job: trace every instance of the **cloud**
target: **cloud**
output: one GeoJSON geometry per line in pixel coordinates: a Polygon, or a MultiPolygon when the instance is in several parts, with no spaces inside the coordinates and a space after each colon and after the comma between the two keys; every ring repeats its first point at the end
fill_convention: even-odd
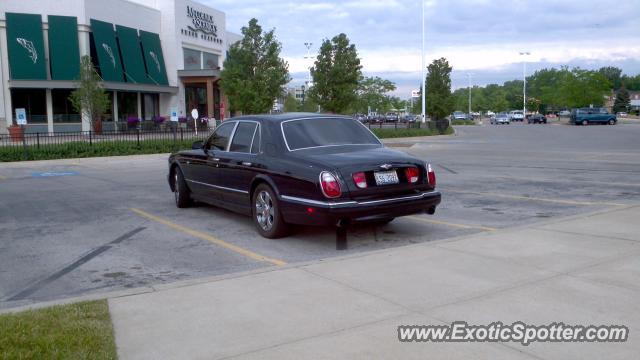
{"type": "MultiPolygon", "coordinates": [[[[487,82],[521,76],[523,58],[517,53],[524,50],[532,52],[528,60],[534,70],[538,65],[553,66],[566,65],[592,67],[616,64],[626,73],[634,74],[639,71],[640,55],[640,23],[633,15],[640,7],[640,0],[629,0],[612,3],[599,0],[425,0],[427,61],[440,57],[447,57],[455,72],[473,72],[487,82]]],[[[310,64],[303,59],[306,54],[305,41],[314,43],[312,53],[316,52],[322,40],[344,32],[357,47],[365,73],[382,76],[398,83],[399,93],[409,77],[419,78],[421,62],[421,2],[412,0],[326,0],[319,2],[303,0],[298,1],[208,0],[203,2],[226,13],[228,30],[237,32],[254,16],[265,29],[276,28],[276,35],[283,45],[282,56],[290,63],[290,72],[304,74],[310,64]]]]}

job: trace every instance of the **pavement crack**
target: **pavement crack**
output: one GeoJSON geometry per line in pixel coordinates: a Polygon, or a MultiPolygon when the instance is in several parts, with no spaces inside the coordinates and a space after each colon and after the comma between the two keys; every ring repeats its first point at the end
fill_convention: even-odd
{"type": "Polygon", "coordinates": [[[146,227],[139,227],[126,233],[112,241],[106,244],[93,249],[70,264],[43,279],[41,279],[32,283],[22,290],[15,294],[5,298],[6,301],[12,301],[23,300],[41,288],[64,276],[84,264],[118,244],[132,237],[138,233],[146,229],[146,227]]]}

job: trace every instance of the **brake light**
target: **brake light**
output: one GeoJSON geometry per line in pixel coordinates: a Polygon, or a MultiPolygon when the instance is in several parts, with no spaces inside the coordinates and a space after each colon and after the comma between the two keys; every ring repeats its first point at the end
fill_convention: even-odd
{"type": "Polygon", "coordinates": [[[428,182],[430,186],[435,188],[436,184],[436,177],[435,173],[430,164],[427,164],[427,170],[428,182]]]}
{"type": "Polygon", "coordinates": [[[336,177],[330,172],[325,171],[320,174],[321,189],[325,197],[330,198],[335,198],[341,196],[341,190],[340,185],[336,177]]]}
{"type": "Polygon", "coordinates": [[[357,187],[362,189],[367,188],[367,186],[366,177],[364,172],[353,173],[352,177],[357,187]]]}
{"type": "Polygon", "coordinates": [[[409,183],[415,183],[418,181],[419,175],[419,171],[417,167],[409,167],[405,169],[405,174],[407,179],[409,183]]]}

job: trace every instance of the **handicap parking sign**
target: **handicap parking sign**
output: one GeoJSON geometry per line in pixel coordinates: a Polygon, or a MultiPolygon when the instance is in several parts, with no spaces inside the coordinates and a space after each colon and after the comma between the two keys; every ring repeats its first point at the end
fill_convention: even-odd
{"type": "Polygon", "coordinates": [[[16,121],[18,125],[25,125],[27,124],[26,111],[24,108],[16,108],[15,113],[16,111],[16,121]]]}

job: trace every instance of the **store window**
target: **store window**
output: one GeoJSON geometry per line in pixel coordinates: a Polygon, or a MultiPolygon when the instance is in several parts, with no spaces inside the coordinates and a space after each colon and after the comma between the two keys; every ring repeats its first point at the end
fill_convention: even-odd
{"type": "Polygon", "coordinates": [[[212,69],[216,70],[220,68],[219,63],[219,59],[218,55],[204,52],[203,55],[203,68],[206,69],[212,69]]]}
{"type": "Polygon", "coordinates": [[[155,116],[159,116],[159,98],[158,94],[152,94],[146,93],[142,94],[143,98],[142,106],[143,120],[153,120],[155,116]]]}
{"type": "Polygon", "coordinates": [[[72,90],[68,89],[53,89],[52,92],[53,121],[55,123],[80,123],[81,119],[80,115],[73,107],[68,97],[71,95],[72,90]]]}
{"type": "Polygon", "coordinates": [[[201,53],[202,52],[190,49],[184,48],[183,47],[184,63],[184,70],[201,70],[201,53]]]}
{"type": "Polygon", "coordinates": [[[26,112],[27,120],[28,124],[47,124],[46,97],[46,89],[11,89],[11,100],[13,108],[12,111],[13,117],[15,117],[15,109],[24,108],[26,112]]]}
{"type": "Polygon", "coordinates": [[[137,99],[137,93],[133,92],[118,92],[118,115],[119,121],[123,122],[127,122],[128,118],[138,118],[137,99]]]}

